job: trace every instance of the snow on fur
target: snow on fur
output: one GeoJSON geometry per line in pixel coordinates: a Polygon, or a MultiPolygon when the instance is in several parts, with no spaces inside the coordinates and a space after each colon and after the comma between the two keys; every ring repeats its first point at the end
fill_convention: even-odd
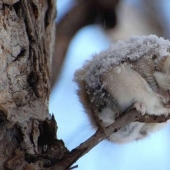
{"type": "Polygon", "coordinates": [[[170,52],[170,41],[163,38],[159,38],[155,35],[151,35],[147,36],[133,36],[129,39],[124,41],[119,41],[114,44],[113,44],[107,49],[93,56],[92,60],[86,61],[86,62],[83,67],[75,72],[75,75],[74,80],[77,82],[84,81],[88,87],[88,88],[95,89],[99,86],[101,85],[100,80],[100,76],[104,74],[104,73],[108,71],[108,69],[114,65],[119,65],[122,61],[129,60],[134,61],[145,55],[148,55],[157,56],[157,60],[159,60],[164,57],[168,55],[170,52]]]}

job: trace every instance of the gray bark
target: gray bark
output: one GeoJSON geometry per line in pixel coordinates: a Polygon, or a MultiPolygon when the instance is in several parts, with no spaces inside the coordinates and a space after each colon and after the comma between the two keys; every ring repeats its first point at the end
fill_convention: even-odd
{"type": "Polygon", "coordinates": [[[64,146],[63,142],[56,139],[56,131],[57,129],[54,117],[49,114],[48,109],[48,104],[50,89],[50,66],[52,57],[52,53],[54,34],[54,21],[56,12],[55,7],[55,0],[0,0],[0,170],[32,170],[45,169],[55,164],[51,160],[55,158],[61,158],[67,150],[64,146]],[[60,148],[64,148],[61,152],[60,148]]]}

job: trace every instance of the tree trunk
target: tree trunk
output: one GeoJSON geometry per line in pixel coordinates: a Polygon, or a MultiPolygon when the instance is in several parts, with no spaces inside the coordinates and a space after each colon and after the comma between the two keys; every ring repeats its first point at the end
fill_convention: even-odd
{"type": "Polygon", "coordinates": [[[55,0],[0,0],[0,169],[3,170],[40,170],[53,166],[57,158],[61,158],[64,154],[68,152],[65,148],[62,141],[58,141],[56,138],[56,131],[57,129],[54,117],[49,114],[48,109],[48,104],[50,89],[50,67],[52,55],[54,22],[56,12],[55,7],[55,0]]]}

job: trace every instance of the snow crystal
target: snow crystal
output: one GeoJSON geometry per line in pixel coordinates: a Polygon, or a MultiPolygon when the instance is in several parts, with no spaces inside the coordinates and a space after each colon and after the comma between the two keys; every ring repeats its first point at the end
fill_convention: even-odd
{"type": "Polygon", "coordinates": [[[112,45],[107,49],[93,56],[92,60],[86,62],[82,69],[77,70],[75,74],[75,81],[84,80],[88,86],[89,87],[93,89],[97,88],[100,84],[101,86],[100,79],[101,75],[102,75],[106,72],[114,65],[118,65],[122,62],[126,60],[129,60],[134,61],[145,55],[150,55],[155,56],[158,58],[155,60],[160,60],[161,58],[166,56],[169,55],[170,49],[170,41],[163,38],[159,38],[155,35],[150,35],[148,36],[133,36],[129,39],[124,41],[119,41],[116,43],[112,45]]]}

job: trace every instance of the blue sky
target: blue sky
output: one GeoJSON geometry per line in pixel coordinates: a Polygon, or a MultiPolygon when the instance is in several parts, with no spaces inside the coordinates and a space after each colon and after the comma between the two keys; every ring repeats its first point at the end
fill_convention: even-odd
{"type": "MultiPolygon", "coordinates": [[[[104,32],[101,27],[94,25],[83,28],[79,31],[73,39],[70,45],[69,49],[67,53],[67,59],[64,63],[60,79],[56,85],[51,95],[49,108],[51,113],[54,113],[59,127],[58,132],[58,138],[63,139],[66,145],[71,150],[93,134],[94,130],[92,129],[76,94],[77,87],[73,80],[73,76],[76,69],[80,68],[83,64],[85,60],[90,59],[93,54],[97,53],[102,50],[107,48],[111,43],[109,39],[104,32]]],[[[93,149],[87,154],[80,159],[77,163],[79,167],[78,170],[144,170],[170,170],[170,147],[169,143],[170,139],[170,127],[168,126],[162,130],[141,141],[129,143],[130,144],[121,145],[113,144],[107,141],[103,141],[93,149]]],[[[71,6],[67,4],[72,0],[58,0],[58,17],[60,18],[65,12],[69,8],[64,8],[71,6]]]]}

